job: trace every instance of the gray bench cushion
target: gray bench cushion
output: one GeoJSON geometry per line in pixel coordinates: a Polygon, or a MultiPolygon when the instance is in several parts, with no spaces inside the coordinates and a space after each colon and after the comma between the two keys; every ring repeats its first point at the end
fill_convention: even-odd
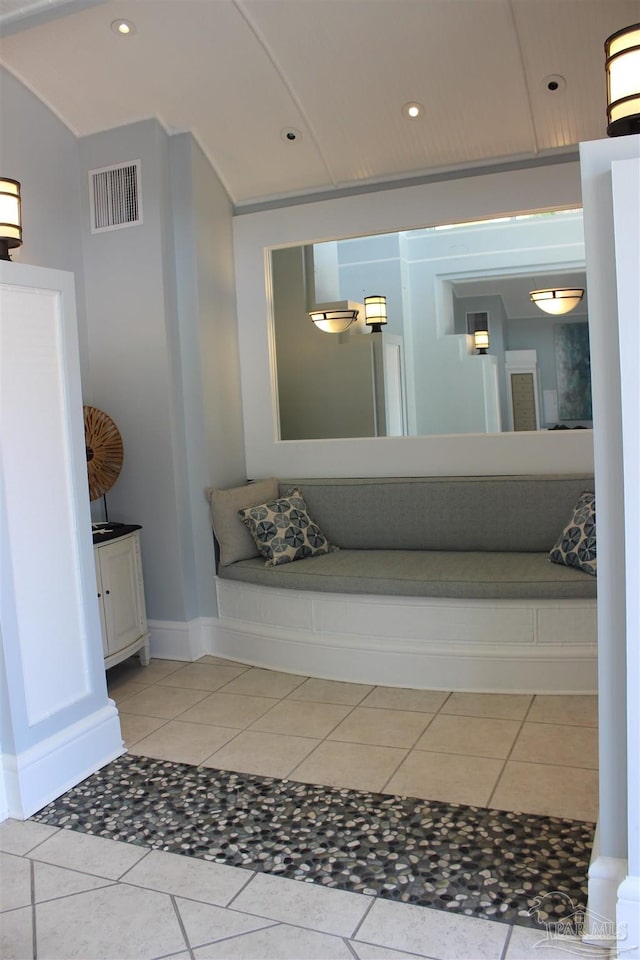
{"type": "Polygon", "coordinates": [[[398,550],[342,550],[274,567],[265,567],[264,560],[256,558],[241,561],[219,570],[220,578],[267,586],[301,590],[398,596],[511,599],[575,599],[596,598],[596,582],[593,577],[579,570],[550,563],[547,553],[517,552],[450,552],[398,550]]]}

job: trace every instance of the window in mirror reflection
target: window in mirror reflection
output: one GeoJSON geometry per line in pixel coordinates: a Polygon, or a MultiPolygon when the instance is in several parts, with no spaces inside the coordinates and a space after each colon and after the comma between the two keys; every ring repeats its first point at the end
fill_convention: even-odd
{"type": "Polygon", "coordinates": [[[531,290],[549,287],[586,287],[582,211],[574,210],[448,225],[271,250],[274,339],[281,440],[499,432],[516,429],[525,421],[530,429],[591,427],[591,407],[587,295],[573,311],[559,318],[541,312],[528,298],[531,290]],[[386,296],[388,322],[381,332],[369,332],[363,313],[345,334],[326,334],[315,328],[308,315],[315,305],[351,301],[361,305],[370,294],[386,296]],[[534,374],[538,409],[535,419],[514,418],[509,376],[521,361],[534,374]],[[486,314],[490,345],[485,355],[477,352],[467,319],[470,314],[486,314]]]}

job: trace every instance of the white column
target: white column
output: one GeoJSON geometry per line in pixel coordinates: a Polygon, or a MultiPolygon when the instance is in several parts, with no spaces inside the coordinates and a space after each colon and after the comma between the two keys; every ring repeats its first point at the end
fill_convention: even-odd
{"type": "MultiPolygon", "coordinates": [[[[627,377],[633,349],[625,316],[629,310],[638,323],[638,199],[627,173],[618,180],[615,219],[612,172],[617,162],[636,163],[640,153],[640,137],[629,136],[581,144],[581,165],[588,292],[594,425],[594,451],[597,501],[600,784],[599,843],[589,874],[589,915],[596,925],[604,921],[616,922],[619,881],[627,875],[632,845],[637,844],[638,796],[633,784],[635,762],[630,753],[637,749],[637,740],[628,739],[628,722],[637,729],[638,690],[637,663],[637,633],[635,640],[636,649],[628,660],[627,643],[634,644],[626,629],[634,629],[627,620],[629,594],[637,594],[637,572],[625,565],[625,536],[637,551],[637,533],[624,525],[630,521],[624,493],[637,499],[638,479],[631,474],[627,449],[629,427],[634,421],[637,429],[638,409],[632,410],[633,398],[622,392],[621,356],[627,377]],[[636,807],[628,806],[628,799],[634,800],[636,807]],[[635,795],[628,798],[628,786],[635,795]]],[[[619,942],[620,956],[639,956],[627,951],[630,940],[619,942]]],[[[633,377],[637,377],[637,345],[633,377]]]]}
{"type": "Polygon", "coordinates": [[[93,561],[73,282],[72,274],[6,262],[0,266],[0,474],[2,497],[0,502],[2,661],[2,687],[6,697],[0,716],[2,801],[1,817],[27,817],[123,751],[117,711],[106,690],[93,561]]]}
{"type": "Polygon", "coordinates": [[[639,142],[638,158],[612,162],[612,180],[618,303],[624,486],[626,607],[627,707],[627,802],[628,856],[627,875],[618,890],[617,923],[620,934],[620,955],[629,958],[640,958],[640,549],[640,280],[639,276],[640,254],[640,138],[636,138],[639,142]]]}

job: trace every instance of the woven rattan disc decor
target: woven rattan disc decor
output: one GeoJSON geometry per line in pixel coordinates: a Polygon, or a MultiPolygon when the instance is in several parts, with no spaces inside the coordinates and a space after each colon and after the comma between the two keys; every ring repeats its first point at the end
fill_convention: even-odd
{"type": "Polygon", "coordinates": [[[123,461],[123,443],[119,432],[113,420],[104,412],[94,407],[84,405],[84,423],[86,452],[90,499],[92,501],[104,496],[111,488],[119,476],[123,461]]]}

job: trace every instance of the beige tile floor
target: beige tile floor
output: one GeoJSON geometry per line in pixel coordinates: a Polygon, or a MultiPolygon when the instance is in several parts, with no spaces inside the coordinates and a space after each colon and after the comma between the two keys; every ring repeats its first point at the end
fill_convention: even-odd
{"type": "MultiPolygon", "coordinates": [[[[403,690],[330,682],[266,671],[207,657],[195,664],[155,660],[145,669],[134,659],[108,672],[109,690],[119,706],[124,739],[132,753],[269,775],[531,812],[592,819],[596,811],[595,703],[592,697],[495,696],[403,690]]],[[[0,825],[0,954],[6,960],[128,960],[167,958],[265,960],[387,960],[425,956],[439,960],[545,960],[552,957],[607,957],[607,952],[581,944],[550,939],[538,931],[402,904],[156,851],[30,822],[6,821],[0,825]]]]}
{"type": "Polygon", "coordinates": [[[255,774],[538,814],[595,821],[597,810],[597,706],[596,697],[469,694],[388,688],[315,679],[256,668],[207,656],[194,664],[156,660],[144,669],[135,657],[108,672],[109,691],[119,707],[124,740],[131,753],[255,774]]]}

